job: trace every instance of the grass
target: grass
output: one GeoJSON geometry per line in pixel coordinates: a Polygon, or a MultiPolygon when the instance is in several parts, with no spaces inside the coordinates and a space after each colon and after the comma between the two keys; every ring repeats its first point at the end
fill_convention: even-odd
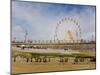
{"type": "Polygon", "coordinates": [[[85,54],[85,52],[77,53],[68,54],[56,53],[40,53],[26,52],[13,50],[12,52],[12,56],[18,56],[18,55],[22,56],[31,57],[42,56],[46,56],[59,57],[72,57],[85,58],[92,58],[93,57],[94,59],[95,55],[92,55],[86,52],[85,54]]]}

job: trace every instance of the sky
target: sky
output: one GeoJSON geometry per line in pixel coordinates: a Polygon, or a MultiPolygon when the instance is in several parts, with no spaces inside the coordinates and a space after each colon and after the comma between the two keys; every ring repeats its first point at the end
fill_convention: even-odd
{"type": "MultiPolygon", "coordinates": [[[[25,32],[27,32],[28,33],[27,38],[29,40],[54,40],[54,35],[56,34],[55,32],[57,24],[60,21],[65,17],[70,17],[79,23],[81,31],[81,38],[88,40],[92,39],[92,36],[95,37],[95,8],[96,10],[95,6],[76,5],[69,4],[65,4],[49,3],[45,3],[33,2],[17,1],[12,1],[12,40],[14,37],[15,39],[21,41],[25,39],[25,32]]],[[[63,40],[65,38],[69,39],[70,36],[64,31],[66,31],[70,30],[71,31],[73,36],[76,37],[75,32],[76,31],[78,31],[78,29],[74,22],[70,21],[63,21],[59,27],[58,26],[57,33],[57,38],[60,38],[58,39],[63,40]],[[69,37],[65,37],[68,36],[69,36],[69,37]]]]}

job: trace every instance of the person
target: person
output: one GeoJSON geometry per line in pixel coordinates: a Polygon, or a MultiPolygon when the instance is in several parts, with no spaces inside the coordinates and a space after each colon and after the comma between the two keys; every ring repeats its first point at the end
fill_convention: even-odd
{"type": "Polygon", "coordinates": [[[16,57],[14,57],[14,62],[16,62],[16,57]]]}
{"type": "Polygon", "coordinates": [[[26,58],[26,62],[30,61],[29,60],[29,58],[26,58]]]}
{"type": "Polygon", "coordinates": [[[32,63],[32,59],[31,57],[31,61],[32,63]]]}
{"type": "Polygon", "coordinates": [[[74,64],[78,64],[78,58],[75,58],[74,60],[74,64]]]}

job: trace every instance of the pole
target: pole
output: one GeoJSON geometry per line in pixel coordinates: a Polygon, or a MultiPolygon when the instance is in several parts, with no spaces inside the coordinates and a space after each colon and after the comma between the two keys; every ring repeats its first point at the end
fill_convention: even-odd
{"type": "Polygon", "coordinates": [[[25,33],[25,39],[24,41],[26,44],[28,32],[26,30],[25,33]]]}

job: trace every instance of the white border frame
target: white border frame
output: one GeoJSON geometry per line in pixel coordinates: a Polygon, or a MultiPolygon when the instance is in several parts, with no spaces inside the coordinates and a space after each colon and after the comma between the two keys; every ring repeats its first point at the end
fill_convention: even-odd
{"type": "MultiPolygon", "coordinates": [[[[0,47],[1,45],[0,49],[1,53],[0,51],[0,60],[1,58],[0,65],[0,75],[10,75],[10,0],[0,0],[0,10],[1,8],[0,15],[0,47]]],[[[100,7],[100,0],[26,0],[28,1],[32,1],[47,2],[62,3],[72,4],[76,4],[89,5],[96,5],[96,11],[97,9],[96,14],[96,32],[97,36],[96,41],[97,39],[96,45],[97,43],[97,48],[95,49],[97,49],[96,53],[97,51],[96,57],[97,55],[97,69],[95,70],[87,70],[77,71],[61,72],[56,72],[44,73],[40,73],[34,74],[35,75],[67,75],[65,74],[72,75],[76,75],[74,74],[81,75],[90,75],[88,74],[94,75],[98,75],[100,70],[100,59],[99,61],[100,53],[100,48],[99,43],[100,45],[100,38],[99,40],[100,36],[100,28],[99,30],[100,26],[100,20],[99,22],[100,18],[100,9],[99,11],[100,7]]],[[[23,75],[33,75],[33,74],[20,74],[23,75]]]]}

